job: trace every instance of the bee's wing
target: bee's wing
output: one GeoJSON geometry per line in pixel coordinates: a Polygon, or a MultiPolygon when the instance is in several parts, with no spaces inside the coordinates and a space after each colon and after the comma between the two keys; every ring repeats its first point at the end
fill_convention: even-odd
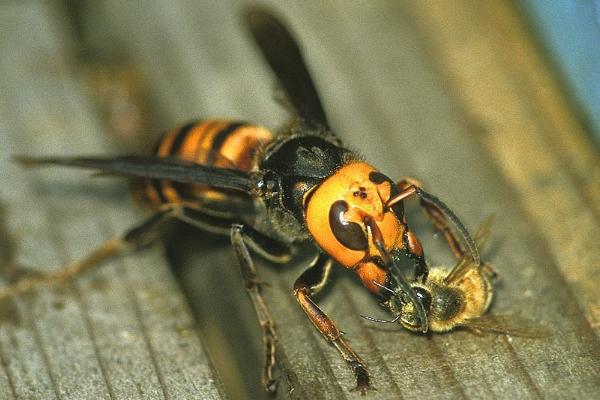
{"type": "Polygon", "coordinates": [[[246,16],[247,23],[254,38],[271,68],[277,76],[289,99],[300,117],[310,123],[327,128],[328,124],[326,116],[315,86],[303,59],[300,48],[290,33],[280,20],[265,10],[257,9],[251,9],[246,16]]]}
{"type": "Polygon", "coordinates": [[[253,188],[253,182],[248,174],[238,170],[208,166],[176,159],[151,156],[119,156],[117,157],[20,157],[15,157],[16,161],[24,166],[34,166],[55,165],[88,169],[92,169],[102,174],[117,175],[132,177],[141,177],[159,179],[164,179],[177,182],[203,184],[220,188],[238,190],[248,192],[253,188]]]}
{"type": "MultiPolygon", "coordinates": [[[[471,268],[476,267],[481,267],[486,264],[479,262],[476,266],[471,253],[463,251],[463,255],[457,262],[457,263],[447,276],[444,282],[449,283],[458,279],[471,268]]],[[[492,223],[494,219],[494,215],[490,215],[483,221],[475,235],[474,240],[477,249],[480,250],[484,247],[490,235],[492,223]]]]}
{"type": "Polygon", "coordinates": [[[552,334],[548,329],[522,317],[511,315],[496,315],[488,314],[483,316],[465,321],[461,326],[470,329],[493,333],[530,338],[543,338],[548,337],[552,334]]]}
{"type": "Polygon", "coordinates": [[[476,244],[479,250],[483,249],[487,242],[489,238],[494,219],[495,219],[495,215],[491,214],[482,222],[477,231],[474,238],[476,244]]]}

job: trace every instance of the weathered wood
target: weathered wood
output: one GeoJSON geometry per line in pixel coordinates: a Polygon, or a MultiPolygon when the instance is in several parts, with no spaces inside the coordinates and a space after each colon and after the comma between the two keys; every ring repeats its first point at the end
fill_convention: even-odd
{"type": "MultiPolygon", "coordinates": [[[[159,247],[113,262],[65,287],[39,290],[34,293],[2,304],[2,322],[0,326],[0,398],[41,399],[223,398],[223,394],[214,371],[200,342],[194,320],[161,254],[159,247]]],[[[128,207],[123,183],[93,182],[87,175],[70,171],[23,171],[10,161],[14,154],[57,154],[113,151],[98,122],[96,112],[76,71],[77,63],[64,16],[45,2],[10,2],[0,5],[1,47],[0,72],[0,129],[2,133],[0,191],[3,248],[11,249],[0,261],[4,275],[14,266],[49,271],[83,256],[105,240],[123,231],[143,216],[128,207]]]]}
{"type": "MultiPolygon", "coordinates": [[[[600,391],[598,264],[599,159],[516,12],[509,1],[403,2],[381,0],[377,2],[269,2],[288,21],[302,45],[334,128],[351,145],[391,176],[413,175],[452,206],[473,230],[490,212],[497,215],[489,252],[483,255],[495,265],[500,275],[493,314],[517,314],[552,330],[550,338],[536,339],[456,332],[428,337],[410,334],[397,327],[371,325],[358,314],[385,316],[376,303],[346,271],[337,270],[330,286],[317,300],[346,333],[348,340],[370,365],[377,391],[368,398],[587,398],[600,391]]],[[[207,382],[214,376],[192,362],[203,359],[190,320],[168,273],[151,252],[122,260],[78,281],[66,295],[51,290],[17,302],[21,322],[0,325],[1,351],[0,390],[23,389],[21,396],[46,398],[85,386],[99,390],[95,395],[126,397],[134,390],[131,384],[149,376],[144,388],[177,387],[177,382],[207,382]],[[193,351],[174,352],[173,326],[182,327],[193,351]],[[117,353],[138,364],[134,378],[110,356],[117,353]],[[163,374],[143,369],[153,355],[163,374]],[[56,361],[47,360],[69,345],[78,344],[56,361]],[[66,338],[56,333],[66,323],[74,333],[66,338]],[[116,340],[109,334],[120,330],[136,333],[116,340]],[[49,308],[59,294],[64,307],[59,310],[49,308]],[[82,375],[65,365],[84,365],[82,375]],[[29,355],[20,364],[16,348],[29,355]],[[108,285],[110,295],[96,288],[108,285]],[[179,363],[188,367],[183,372],[176,370],[179,363]],[[131,328],[114,328],[136,322],[131,328]]],[[[153,133],[194,117],[231,116],[275,127],[287,117],[272,98],[273,78],[240,26],[240,14],[247,2],[124,2],[109,0],[89,3],[84,23],[87,46],[123,56],[142,73],[157,126],[153,133]]],[[[7,214],[6,230],[15,242],[17,262],[31,266],[58,264],[84,252],[90,246],[64,248],[69,239],[96,243],[122,228],[135,215],[125,209],[117,183],[82,180],[80,173],[25,175],[10,165],[0,192],[7,214]],[[59,237],[48,241],[50,231],[59,237]]],[[[171,259],[201,327],[201,334],[232,398],[258,397],[262,348],[253,312],[242,288],[236,263],[226,242],[186,228],[171,249],[171,259]]],[[[11,72],[2,82],[1,130],[36,133],[36,141],[25,134],[9,139],[21,144],[12,151],[91,152],[109,148],[85,96],[77,95],[76,84],[64,69],[71,62],[65,55],[60,66],[42,70],[42,83],[26,84],[32,63],[0,60],[2,71],[11,72]],[[63,101],[54,109],[44,88],[63,101]]],[[[290,294],[292,283],[304,268],[301,261],[282,269],[259,262],[261,278],[271,284],[264,290],[278,325],[282,366],[279,398],[351,398],[352,373],[310,324],[290,294]]],[[[438,240],[430,238],[415,212],[415,224],[426,240],[426,251],[433,264],[449,261],[438,240]]],[[[185,385],[171,397],[193,397],[194,389],[185,385]]],[[[35,34],[23,27],[15,35],[35,34]]],[[[28,44],[45,43],[42,35],[28,44]]],[[[69,52],[51,47],[57,55],[69,52]]],[[[28,56],[44,60],[32,50],[28,56]]]]}
{"type": "Polygon", "coordinates": [[[502,2],[483,5],[478,2],[466,2],[460,7],[442,7],[422,2],[416,8],[431,39],[432,47],[437,55],[440,69],[452,81],[453,91],[462,94],[457,99],[468,113],[466,117],[472,125],[480,126],[484,134],[479,136],[482,143],[493,156],[509,184],[517,191],[530,221],[536,224],[559,268],[568,281],[591,327],[600,335],[600,300],[596,286],[600,279],[600,252],[592,250],[597,248],[596,240],[600,235],[600,159],[598,151],[570,108],[553,77],[551,71],[534,46],[515,9],[502,2]],[[484,34],[479,30],[467,30],[464,22],[473,19],[487,22],[497,28],[484,34]],[[483,80],[484,73],[493,76],[493,82],[483,80]],[[451,37],[461,37],[464,42],[450,41],[451,37]]]}

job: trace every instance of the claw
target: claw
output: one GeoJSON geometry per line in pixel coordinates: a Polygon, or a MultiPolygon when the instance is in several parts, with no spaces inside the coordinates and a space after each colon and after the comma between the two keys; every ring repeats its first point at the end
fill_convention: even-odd
{"type": "Polygon", "coordinates": [[[276,392],[277,391],[278,381],[275,379],[271,379],[264,384],[265,391],[270,394],[272,394],[276,392]]]}
{"type": "Polygon", "coordinates": [[[369,384],[368,383],[366,384],[356,384],[358,385],[354,388],[349,390],[352,392],[361,392],[359,393],[363,396],[366,395],[369,390],[374,391],[378,390],[377,389],[369,384]]]}
{"type": "Polygon", "coordinates": [[[366,394],[368,390],[377,390],[370,385],[370,377],[368,371],[364,365],[357,362],[353,362],[351,366],[356,377],[357,383],[356,387],[350,390],[351,392],[358,391],[363,395],[367,395],[366,394]]]}

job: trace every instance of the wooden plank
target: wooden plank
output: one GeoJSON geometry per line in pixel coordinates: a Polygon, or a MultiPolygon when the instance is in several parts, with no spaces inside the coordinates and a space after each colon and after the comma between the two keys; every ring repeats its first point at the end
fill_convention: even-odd
{"type": "MultiPolygon", "coordinates": [[[[193,398],[219,398],[223,396],[215,374],[197,335],[193,319],[161,255],[160,247],[121,260],[115,261],[63,288],[40,290],[12,301],[0,327],[0,351],[2,362],[0,389],[2,398],[66,398],[89,399],[112,398],[193,398]]],[[[95,109],[86,96],[85,88],[74,73],[77,66],[64,17],[54,7],[42,2],[9,2],[1,5],[2,42],[0,123],[2,131],[0,193],[3,211],[3,242],[10,240],[12,251],[2,262],[4,273],[10,265],[49,271],[85,254],[105,240],[121,232],[143,216],[128,209],[125,199],[125,184],[112,182],[92,182],[84,175],[70,171],[23,171],[10,161],[14,154],[57,154],[113,151],[98,122],[95,109]]]]}
{"type": "MultiPolygon", "coordinates": [[[[369,395],[373,398],[423,397],[434,398],[463,397],[582,397],[597,392],[599,386],[598,341],[581,311],[593,294],[566,274],[573,266],[564,258],[581,256],[565,247],[574,244],[586,250],[586,260],[579,265],[590,286],[596,282],[591,241],[598,226],[590,216],[592,205],[577,204],[561,190],[546,199],[538,189],[515,180],[516,167],[529,168],[522,174],[530,184],[535,171],[531,155],[562,146],[575,163],[570,173],[558,175],[563,189],[585,180],[586,196],[596,196],[593,176],[575,171],[595,171],[597,157],[577,131],[566,127],[551,142],[520,140],[506,133],[482,137],[481,125],[473,122],[472,114],[510,103],[495,93],[506,93],[506,74],[511,76],[513,85],[524,81],[543,88],[533,99],[515,91],[511,109],[495,112],[492,128],[508,122],[513,133],[529,131],[534,125],[577,124],[560,95],[546,96],[552,75],[528,64],[513,63],[512,57],[536,52],[535,48],[522,48],[529,40],[526,34],[513,38],[514,30],[505,22],[520,23],[516,14],[504,11],[505,21],[475,2],[459,2],[454,6],[381,1],[375,4],[336,2],[271,2],[298,34],[336,130],[392,176],[414,175],[449,202],[472,228],[492,212],[498,214],[490,256],[502,277],[493,311],[499,314],[518,314],[552,329],[554,336],[538,340],[492,335],[477,337],[463,331],[425,338],[393,328],[371,326],[359,318],[358,313],[382,315],[375,302],[343,270],[336,273],[334,287],[317,298],[325,311],[331,313],[359,353],[370,363],[378,391],[369,395]],[[559,196],[576,210],[570,233],[582,222],[585,232],[562,244],[550,232],[561,234],[555,223],[567,219],[568,204],[561,219],[546,213],[559,196]],[[493,62],[494,69],[481,68],[478,74],[456,62],[466,53],[468,62],[493,62]],[[549,111],[532,115],[528,125],[517,118],[528,108],[515,105],[526,103],[549,111]],[[531,211],[538,200],[545,204],[543,215],[531,211]],[[486,92],[467,90],[465,82],[486,88],[486,92]],[[477,57],[482,43],[494,47],[477,57]],[[505,46],[505,36],[512,38],[511,46],[505,46]]],[[[234,1],[198,7],[184,0],[171,6],[118,7],[115,1],[103,9],[110,31],[144,72],[154,98],[169,120],[216,115],[250,116],[270,126],[282,120],[269,95],[269,73],[240,34],[238,20],[243,4],[234,1]]],[[[353,377],[336,353],[308,323],[289,293],[293,282],[302,270],[302,261],[284,270],[262,268],[261,277],[272,285],[265,291],[276,319],[281,342],[282,373],[281,397],[345,398],[357,396],[348,391],[353,377]]],[[[181,246],[198,250],[176,260],[199,318],[208,325],[221,321],[220,332],[204,334],[214,355],[225,352],[220,343],[256,340],[244,350],[260,358],[260,346],[247,301],[229,266],[236,264],[224,241],[201,243],[190,238],[181,246]],[[222,305],[229,302],[240,308],[236,314],[222,305]],[[215,293],[214,288],[226,285],[225,293],[215,293]]],[[[445,260],[437,242],[428,240],[428,254],[436,264],[445,260]]],[[[257,380],[259,364],[239,364],[236,371],[249,370],[249,380],[257,380]]]]}
{"type": "MultiPolygon", "coordinates": [[[[597,330],[597,247],[593,242],[598,230],[598,155],[587,142],[571,109],[556,88],[554,78],[523,29],[523,23],[508,2],[400,2],[383,0],[376,3],[346,2],[267,2],[284,16],[299,37],[336,131],[390,176],[414,175],[452,206],[473,230],[489,213],[497,214],[490,251],[484,255],[496,266],[501,277],[492,311],[497,314],[518,314],[553,330],[550,338],[532,339],[498,335],[475,336],[465,331],[427,337],[407,333],[398,327],[374,326],[361,319],[358,314],[385,316],[376,303],[347,271],[336,270],[331,286],[316,299],[333,316],[357,351],[368,361],[377,389],[369,398],[555,398],[590,397],[600,389],[600,357],[597,330]]],[[[241,29],[238,16],[247,2],[227,1],[198,5],[193,0],[140,4],[107,0],[90,4],[86,40],[106,52],[123,53],[142,72],[154,115],[160,115],[156,131],[195,117],[224,116],[240,117],[275,127],[286,116],[272,100],[272,77],[241,29]]],[[[260,398],[259,380],[262,351],[257,326],[226,240],[211,239],[186,228],[171,246],[171,258],[200,324],[202,336],[232,398],[260,398]]],[[[305,258],[282,270],[260,261],[260,277],[271,284],[265,290],[278,327],[282,368],[278,398],[351,398],[352,374],[338,355],[310,325],[290,294],[294,279],[302,272],[305,258]]],[[[422,234],[429,258],[436,264],[450,261],[439,240],[430,237],[415,212],[414,223],[422,234]]],[[[129,257],[118,275],[148,282],[139,260],[129,257]]],[[[141,310],[159,297],[135,295],[141,310]]],[[[0,386],[10,390],[11,373],[4,373],[0,386]]],[[[112,205],[121,197],[116,193],[108,201],[112,205]]],[[[59,184],[54,178],[46,188],[59,184]]],[[[39,377],[51,376],[42,369],[39,377]]]]}
{"type": "MultiPolygon", "coordinates": [[[[502,241],[502,249],[493,260],[504,278],[494,308],[497,313],[519,313],[564,330],[564,334],[545,343],[516,340],[511,343],[474,343],[459,334],[434,337],[433,344],[444,344],[430,350],[430,357],[435,360],[440,352],[447,365],[443,388],[460,388],[468,397],[515,396],[558,393],[593,393],[598,387],[597,341],[590,334],[575,302],[579,297],[564,289],[565,283],[556,270],[548,272],[546,265],[558,262],[543,250],[545,239],[531,235],[531,228],[523,225],[530,217],[517,215],[518,196],[511,198],[501,176],[472,135],[478,133],[457,107],[456,100],[447,93],[432,61],[434,53],[430,53],[414,24],[414,14],[392,3],[380,9],[363,9],[343,8],[329,14],[314,12],[314,26],[338,28],[318,20],[317,14],[338,22],[348,15],[347,30],[331,34],[335,38],[345,38],[346,47],[333,54],[340,44],[328,46],[328,54],[333,58],[352,54],[356,62],[335,62],[337,81],[345,81],[341,70],[348,69],[350,78],[360,71],[368,71],[358,80],[353,80],[353,86],[362,85],[355,94],[342,98],[363,99],[361,105],[373,126],[356,126],[357,119],[361,120],[360,106],[340,121],[348,121],[348,128],[380,136],[370,144],[379,148],[371,154],[384,155],[390,147],[398,150],[398,166],[387,170],[411,171],[452,204],[458,204],[459,213],[474,227],[487,213],[494,212],[502,215],[495,228],[502,241]],[[566,370],[573,371],[580,360],[579,350],[566,354],[564,348],[578,349],[583,336],[589,347],[587,362],[591,369],[579,375],[575,386],[558,372],[544,363],[548,354],[558,357],[566,370]],[[568,302],[574,315],[564,319],[557,316],[568,302]],[[548,303],[547,293],[561,296],[561,301],[548,303]],[[388,55],[389,50],[400,46],[397,57],[388,55]],[[527,300],[515,309],[514,298],[527,300]],[[506,215],[506,208],[510,205],[511,215],[506,215]],[[567,336],[576,325],[578,330],[567,336]],[[492,386],[484,382],[495,382],[492,386]]],[[[426,380],[416,377],[410,379],[391,373],[400,383],[403,395],[421,382],[423,387],[430,386],[426,380]]],[[[375,335],[383,353],[394,345],[391,340],[375,335]]],[[[471,15],[455,24],[464,27],[479,19],[471,15]]],[[[420,372],[422,363],[415,363],[406,369],[420,372]]],[[[396,363],[412,363],[405,358],[396,363]]],[[[589,282],[597,282],[591,273],[589,282]]],[[[587,253],[594,247],[588,243],[587,253]]],[[[439,37],[453,37],[442,33],[439,37]]],[[[488,29],[493,24],[482,24],[488,29]]],[[[588,263],[590,268],[598,264],[588,263]]]]}
{"type": "Polygon", "coordinates": [[[483,6],[474,2],[465,2],[462,7],[444,7],[431,3],[419,7],[424,23],[433,38],[432,42],[441,65],[459,91],[472,123],[483,125],[486,134],[482,136],[482,142],[495,157],[509,182],[519,192],[531,220],[538,224],[561,272],[568,281],[589,323],[596,333],[600,333],[600,301],[597,284],[600,280],[600,251],[596,251],[596,238],[600,237],[600,159],[596,148],[570,109],[552,76],[551,71],[536,50],[515,10],[502,2],[483,6]],[[483,36],[478,30],[467,31],[462,22],[474,18],[492,24],[498,28],[483,36]],[[493,84],[486,83],[480,78],[484,72],[494,76],[493,84]],[[461,37],[470,46],[446,40],[450,37],[461,37]]]}

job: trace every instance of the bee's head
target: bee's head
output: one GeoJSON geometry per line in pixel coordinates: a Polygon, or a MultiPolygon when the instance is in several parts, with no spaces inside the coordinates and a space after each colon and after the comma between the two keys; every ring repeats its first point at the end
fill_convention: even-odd
{"type": "Polygon", "coordinates": [[[434,274],[433,278],[424,284],[420,283],[411,283],[410,285],[419,303],[412,301],[406,293],[397,289],[393,290],[393,294],[383,305],[389,309],[395,317],[392,322],[397,322],[410,331],[419,332],[425,332],[418,310],[415,304],[422,305],[425,315],[427,329],[434,332],[442,332],[450,330],[465,321],[466,315],[481,316],[488,304],[478,300],[475,296],[471,295],[469,305],[462,288],[444,284],[440,277],[434,274]]]}
{"type": "MultiPolygon", "coordinates": [[[[418,332],[424,332],[428,329],[424,329],[423,324],[427,321],[421,321],[419,313],[417,309],[406,293],[399,290],[396,290],[394,295],[384,304],[396,318],[394,319],[405,328],[411,331],[418,332]]],[[[426,314],[424,319],[428,319],[431,306],[431,294],[427,288],[414,285],[412,287],[417,297],[418,301],[422,304],[426,314]]]]}
{"type": "Polygon", "coordinates": [[[407,291],[403,291],[398,288],[394,290],[382,285],[378,285],[391,293],[390,298],[382,303],[395,317],[391,320],[380,319],[362,315],[361,316],[369,321],[381,323],[398,323],[408,330],[415,332],[427,333],[431,327],[429,322],[432,299],[430,291],[426,288],[421,286],[411,285],[407,291]]]}

